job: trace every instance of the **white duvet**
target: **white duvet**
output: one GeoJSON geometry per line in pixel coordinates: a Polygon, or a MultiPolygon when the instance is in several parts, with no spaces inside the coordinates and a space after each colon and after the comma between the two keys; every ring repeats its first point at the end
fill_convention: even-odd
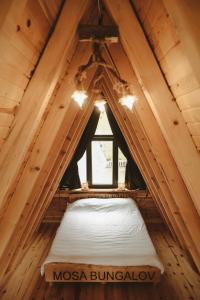
{"type": "Polygon", "coordinates": [[[58,229],[54,240],[50,250],[49,254],[43,264],[41,271],[43,275],[44,264],[51,262],[59,262],[78,263],[100,265],[125,266],[133,266],[146,265],[158,267],[163,273],[164,269],[157,255],[140,213],[134,200],[130,198],[112,198],[104,199],[91,198],[79,200],[69,205],[65,213],[62,221],[58,229]]]}

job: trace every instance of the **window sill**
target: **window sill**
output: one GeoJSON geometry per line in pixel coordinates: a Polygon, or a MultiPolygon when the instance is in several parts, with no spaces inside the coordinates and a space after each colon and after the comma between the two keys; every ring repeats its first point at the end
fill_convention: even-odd
{"type": "Polygon", "coordinates": [[[76,195],[81,194],[90,194],[88,195],[94,194],[94,197],[96,193],[96,195],[107,194],[120,194],[120,192],[123,196],[123,193],[130,194],[130,196],[135,197],[142,197],[147,196],[148,192],[149,194],[148,190],[142,190],[136,189],[138,190],[119,189],[115,188],[116,189],[90,189],[90,188],[86,190],[81,189],[67,190],[60,190],[56,192],[55,196],[60,197],[68,197],[69,195],[76,194],[76,195]]]}

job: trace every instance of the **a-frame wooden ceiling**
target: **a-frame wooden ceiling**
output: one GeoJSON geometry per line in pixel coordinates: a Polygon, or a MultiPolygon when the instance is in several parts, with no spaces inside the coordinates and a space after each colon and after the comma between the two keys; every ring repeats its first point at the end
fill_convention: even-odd
{"type": "MultiPolygon", "coordinates": [[[[14,117],[6,124],[11,124],[7,134],[2,141],[1,162],[0,202],[1,220],[0,227],[1,233],[0,254],[1,276],[13,270],[23,252],[28,240],[38,225],[55,192],[60,179],[71,158],[93,108],[94,97],[90,93],[90,98],[82,110],[71,100],[71,94],[75,88],[73,79],[79,65],[84,64],[91,54],[90,43],[78,43],[76,30],[81,18],[88,23],[95,21],[96,1],[82,0],[68,0],[62,5],[61,1],[52,1],[51,11],[45,1],[9,0],[1,6],[0,50],[5,49],[2,61],[4,62],[4,84],[7,90],[0,97],[9,103],[2,112],[8,112],[10,103],[20,102],[19,107],[11,106],[11,112],[15,111],[14,117]],[[24,40],[25,32],[19,18],[26,10],[34,15],[34,10],[45,13],[48,21],[43,28],[44,32],[43,41],[44,49],[41,53],[42,44],[38,42],[33,48],[34,36],[30,34],[31,44],[24,40]],[[12,58],[16,52],[19,62],[13,76],[9,77],[14,69],[12,58]],[[38,58],[37,64],[29,78],[23,76],[26,67],[29,71],[38,58]],[[50,36],[49,31],[59,10],[62,9],[54,30],[50,36]],[[24,49],[24,57],[31,57],[32,62],[23,59],[18,52],[20,48],[24,49]],[[13,85],[16,81],[18,77],[17,89],[13,90],[13,85]],[[34,56],[29,55],[34,47],[34,56]],[[41,7],[33,4],[41,2],[41,7]]],[[[130,150],[144,177],[155,201],[171,231],[176,236],[183,247],[187,248],[200,270],[200,242],[199,235],[200,221],[199,217],[200,205],[199,201],[200,189],[199,181],[200,169],[200,156],[190,135],[182,114],[175,101],[175,96],[170,89],[140,25],[129,1],[111,0],[103,0],[107,13],[107,23],[112,19],[118,25],[120,33],[120,44],[109,44],[103,54],[106,60],[115,65],[122,77],[130,83],[138,99],[132,113],[118,104],[117,96],[111,88],[113,77],[108,73],[103,71],[103,77],[100,83],[109,104],[129,145],[130,150]]],[[[97,72],[91,69],[87,79],[88,91],[97,72]]],[[[32,19],[27,19],[26,26],[31,27],[32,19]]],[[[135,4],[136,9],[141,1],[135,4]]],[[[142,14],[141,6],[138,13],[142,14]]]]}

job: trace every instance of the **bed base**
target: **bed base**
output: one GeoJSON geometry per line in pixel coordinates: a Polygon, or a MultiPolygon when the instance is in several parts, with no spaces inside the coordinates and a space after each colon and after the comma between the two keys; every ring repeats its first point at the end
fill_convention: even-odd
{"type": "Polygon", "coordinates": [[[44,265],[45,279],[46,281],[51,283],[56,282],[97,282],[101,283],[112,282],[139,282],[150,282],[155,284],[160,281],[161,276],[161,272],[159,268],[148,266],[111,266],[89,265],[85,264],[63,263],[49,263],[44,265]]]}

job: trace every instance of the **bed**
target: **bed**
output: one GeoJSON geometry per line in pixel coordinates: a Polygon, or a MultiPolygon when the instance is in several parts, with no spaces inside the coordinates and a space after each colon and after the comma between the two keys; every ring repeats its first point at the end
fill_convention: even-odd
{"type": "Polygon", "coordinates": [[[41,273],[45,275],[46,281],[51,282],[150,282],[158,282],[164,270],[163,266],[157,255],[139,210],[134,200],[130,198],[101,198],[88,198],[81,199],[69,204],[62,221],[58,229],[49,253],[41,268],[41,273]]]}

